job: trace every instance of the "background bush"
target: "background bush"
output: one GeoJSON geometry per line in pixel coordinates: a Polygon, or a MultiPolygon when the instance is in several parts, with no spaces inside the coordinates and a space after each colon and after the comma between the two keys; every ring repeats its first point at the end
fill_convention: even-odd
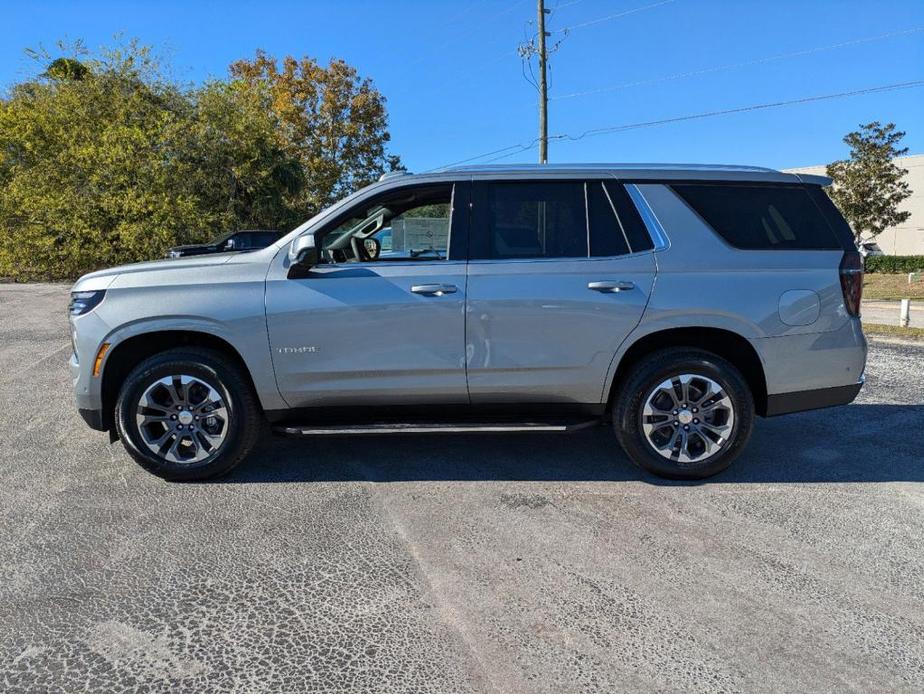
{"type": "Polygon", "coordinates": [[[884,255],[882,256],[870,256],[866,258],[865,263],[866,272],[873,273],[907,273],[919,271],[924,271],[924,256],[919,255],[915,256],[898,256],[884,255]]]}
{"type": "Polygon", "coordinates": [[[230,230],[254,228],[289,230],[314,214],[333,198],[368,183],[399,163],[384,150],[389,138],[383,96],[349,66],[338,60],[325,67],[309,60],[286,59],[287,70],[277,71],[275,60],[259,52],[254,62],[238,61],[230,78],[187,87],[172,81],[147,48],[133,42],[93,57],[78,47],[79,59],[33,54],[47,69],[36,77],[13,86],[0,102],[0,276],[21,280],[68,280],[101,267],[161,257],[170,245],[202,242],[230,230]]]}

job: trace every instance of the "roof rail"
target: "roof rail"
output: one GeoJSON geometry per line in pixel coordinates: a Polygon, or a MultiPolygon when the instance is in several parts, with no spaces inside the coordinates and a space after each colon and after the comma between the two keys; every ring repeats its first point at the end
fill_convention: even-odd
{"type": "Polygon", "coordinates": [[[381,181],[400,176],[411,175],[411,173],[406,170],[396,170],[383,173],[378,180],[381,181]]]}

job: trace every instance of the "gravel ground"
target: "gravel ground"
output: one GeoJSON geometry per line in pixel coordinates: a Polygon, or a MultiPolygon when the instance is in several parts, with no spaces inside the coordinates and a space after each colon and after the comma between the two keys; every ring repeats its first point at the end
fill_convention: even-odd
{"type": "Polygon", "coordinates": [[[461,436],[303,442],[269,438],[236,474],[217,483],[172,485],[146,474],[103,434],[86,429],[74,410],[67,371],[66,286],[0,284],[0,691],[223,691],[554,692],[629,691],[923,691],[924,687],[924,466],[924,346],[873,343],[866,387],[852,406],[758,422],[749,450],[731,470],[703,484],[668,483],[643,475],[626,460],[605,428],[565,437],[461,436]]]}

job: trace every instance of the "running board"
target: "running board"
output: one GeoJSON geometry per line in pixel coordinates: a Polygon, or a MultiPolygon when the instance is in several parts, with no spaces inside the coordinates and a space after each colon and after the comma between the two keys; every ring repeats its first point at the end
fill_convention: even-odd
{"type": "Polygon", "coordinates": [[[571,433],[599,424],[599,418],[584,421],[568,423],[513,422],[507,423],[380,423],[341,426],[333,425],[286,425],[273,427],[273,433],[293,437],[407,434],[435,434],[492,433],[571,433]]]}

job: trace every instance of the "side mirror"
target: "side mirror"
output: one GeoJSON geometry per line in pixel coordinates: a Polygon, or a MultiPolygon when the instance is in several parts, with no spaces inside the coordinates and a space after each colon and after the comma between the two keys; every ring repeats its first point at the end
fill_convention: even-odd
{"type": "Polygon", "coordinates": [[[289,258],[292,264],[310,267],[319,264],[320,257],[319,252],[315,244],[315,239],[313,234],[305,234],[298,237],[291,243],[289,251],[289,258]]]}

